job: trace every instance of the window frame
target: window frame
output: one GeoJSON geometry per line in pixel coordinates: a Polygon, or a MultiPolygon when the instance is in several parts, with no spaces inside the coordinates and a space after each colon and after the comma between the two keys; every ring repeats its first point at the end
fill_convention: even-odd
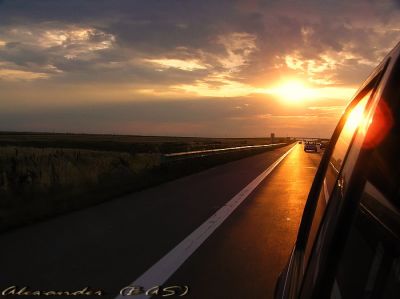
{"type": "MultiPolygon", "coordinates": [[[[392,253],[396,252],[396,260],[399,261],[400,221],[400,207],[394,204],[394,199],[398,199],[400,188],[393,192],[384,192],[388,190],[381,189],[371,181],[370,168],[366,172],[364,166],[369,164],[373,159],[372,155],[376,148],[372,147],[362,148],[366,139],[358,138],[357,142],[360,148],[358,155],[359,157],[355,164],[348,167],[354,169],[353,180],[360,183],[351,185],[346,196],[350,209],[347,209],[342,217],[342,226],[354,224],[357,219],[364,215],[364,220],[374,223],[374,229],[381,231],[379,243],[385,244],[385,258],[392,253]]],[[[373,116],[380,101],[384,101],[390,107],[395,119],[394,125],[386,138],[387,145],[393,146],[393,142],[398,140],[398,135],[400,128],[400,116],[399,112],[400,104],[399,97],[400,91],[400,87],[398,83],[400,79],[400,43],[388,56],[391,60],[387,66],[386,73],[377,91],[376,99],[372,108],[374,110],[371,116],[373,116]]],[[[340,262],[342,251],[337,258],[330,261],[330,271],[323,280],[326,286],[335,279],[336,269],[332,265],[337,266],[340,262]]],[[[346,234],[339,235],[339,231],[335,240],[340,245],[335,247],[339,249],[342,243],[342,250],[349,240],[346,234]]],[[[372,291],[378,291],[383,285],[376,284],[372,291]]],[[[369,230],[366,230],[366,236],[370,235],[369,230]]],[[[320,291],[319,294],[329,295],[320,291]]],[[[379,294],[373,294],[373,298],[379,294]]],[[[346,231],[351,231],[348,227],[346,231]]],[[[392,163],[391,167],[395,167],[392,163]]]]}
{"type": "MultiPolygon", "coordinates": [[[[329,297],[329,292],[334,281],[334,275],[337,264],[338,257],[346,240],[350,225],[360,200],[360,195],[365,184],[365,179],[363,175],[363,166],[368,158],[367,154],[368,150],[363,148],[363,143],[366,135],[361,132],[355,132],[348,150],[335,187],[331,195],[332,196],[336,190],[340,189],[341,195],[341,199],[336,207],[332,204],[334,200],[329,200],[324,217],[320,225],[319,230],[323,229],[323,233],[318,232],[317,240],[323,248],[311,254],[318,255],[317,268],[311,269],[307,267],[301,282],[300,292],[301,298],[320,298],[329,297]],[[340,185],[342,179],[347,177],[347,183],[340,185]],[[333,214],[330,210],[334,210],[333,214]],[[331,207],[332,205],[336,210],[331,207]]],[[[391,78],[393,69],[394,61],[389,54],[375,70],[359,90],[354,99],[346,110],[347,115],[351,110],[363,97],[371,88],[374,90],[366,111],[368,117],[374,115],[378,102],[384,98],[385,92],[388,88],[388,78],[391,78]]],[[[335,137],[334,142],[336,144],[338,138],[346,120],[345,115],[341,121],[340,121],[334,134],[335,137]]],[[[314,201],[318,200],[318,190],[321,184],[314,187],[317,189],[314,194],[310,194],[309,198],[314,201]]],[[[325,157],[325,168],[326,168],[335,145],[332,145],[329,152],[325,157]]],[[[327,169],[321,169],[319,182],[323,181],[324,174],[327,169]]]]}
{"type": "MultiPolygon", "coordinates": [[[[359,89],[345,110],[335,129],[328,147],[325,152],[322,158],[307,199],[295,246],[297,252],[301,252],[301,255],[304,257],[305,250],[316,207],[319,199],[320,193],[323,189],[323,184],[328,166],[339,137],[351,111],[368,93],[372,91],[365,109],[366,113],[371,110],[371,106],[382,79],[386,72],[390,60],[387,57],[373,72],[359,89]]],[[[308,270],[308,265],[305,265],[299,260],[301,270],[296,285],[297,292],[301,291],[308,270]]],[[[357,129],[352,137],[346,152],[336,183],[339,181],[341,173],[346,164],[348,156],[353,146],[354,140],[357,137],[357,129]]],[[[314,243],[315,244],[320,233],[321,226],[323,225],[326,212],[330,209],[331,200],[328,200],[328,205],[325,210],[322,220],[319,225],[317,236],[314,243]]],[[[314,253],[314,244],[311,253],[311,257],[314,253]]],[[[334,191],[333,189],[330,196],[331,198],[334,191]]]]}
{"type": "MultiPolygon", "coordinates": [[[[335,189],[342,186],[344,182],[340,181],[341,173],[345,165],[354,139],[358,131],[358,127],[353,131],[347,145],[345,145],[342,163],[336,168],[332,163],[332,158],[336,148],[343,145],[338,143],[346,126],[345,124],[339,134],[332,152],[332,153],[329,157],[329,161],[327,169],[323,175],[323,181],[316,203],[314,213],[308,233],[304,249],[304,268],[308,267],[309,258],[310,258],[314,250],[315,244],[319,233],[320,227],[323,222],[325,213],[328,209],[331,198],[336,194],[335,189]],[[326,189],[326,183],[328,174],[331,170],[333,166],[335,174],[331,183],[332,187],[328,192],[326,189]],[[314,227],[314,221],[317,217],[315,212],[320,208],[320,204],[325,206],[319,216],[319,222],[317,219],[316,227],[314,227]],[[310,239],[313,226],[316,230],[310,243],[310,239]]],[[[367,112],[375,91],[375,86],[371,88],[366,87],[364,96],[359,98],[356,105],[353,106],[355,110],[362,101],[365,101],[363,112],[367,112]]],[[[349,116],[353,110],[350,110],[347,116],[349,116]]],[[[346,121],[349,119],[346,116],[346,121]]]]}
{"type": "MultiPolygon", "coordinates": [[[[308,238],[309,231],[318,199],[323,186],[323,181],[330,162],[330,159],[332,155],[339,137],[350,113],[357,104],[367,95],[369,91],[374,90],[370,98],[374,97],[377,86],[385,71],[387,63],[385,63],[376,68],[357,92],[346,108],[335,129],[328,146],[325,151],[322,158],[310,190],[306,203],[301,221],[296,243],[296,247],[299,249],[304,249],[308,238]]],[[[349,150],[348,150],[344,158],[344,161],[341,170],[346,162],[349,150]]],[[[348,148],[350,149],[353,143],[356,132],[355,133],[348,148]]],[[[369,110],[369,103],[365,109],[369,110]]],[[[340,170],[338,175],[340,175],[340,170]]]]}

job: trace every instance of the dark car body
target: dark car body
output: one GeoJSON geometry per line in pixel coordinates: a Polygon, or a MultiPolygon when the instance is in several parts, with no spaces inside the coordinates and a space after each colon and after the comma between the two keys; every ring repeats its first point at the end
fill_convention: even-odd
{"type": "Polygon", "coordinates": [[[362,85],[346,109],[336,128],[324,153],[307,199],[296,242],[288,263],[278,280],[275,291],[276,298],[400,298],[400,58],[400,45],[397,45],[385,58],[362,85]]]}

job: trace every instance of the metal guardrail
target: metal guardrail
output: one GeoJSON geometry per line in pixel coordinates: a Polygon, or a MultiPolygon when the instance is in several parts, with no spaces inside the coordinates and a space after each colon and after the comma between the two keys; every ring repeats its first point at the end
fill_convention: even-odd
{"type": "Polygon", "coordinates": [[[287,144],[285,143],[277,143],[273,144],[257,145],[249,146],[245,146],[233,147],[216,149],[202,150],[183,152],[165,154],[164,157],[169,158],[178,157],[182,157],[196,155],[205,155],[223,152],[226,151],[231,151],[242,150],[258,148],[269,147],[270,147],[287,144]]]}

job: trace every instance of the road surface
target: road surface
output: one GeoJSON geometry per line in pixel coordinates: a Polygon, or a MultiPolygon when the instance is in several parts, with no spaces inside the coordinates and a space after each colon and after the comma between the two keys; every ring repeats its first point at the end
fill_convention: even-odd
{"type": "MultiPolygon", "coordinates": [[[[177,245],[217,212],[291,148],[287,146],[279,149],[225,164],[90,208],[12,231],[0,235],[0,291],[12,285],[20,288],[27,286],[29,290],[52,291],[76,291],[88,286],[92,291],[101,290],[106,295],[101,298],[115,298],[123,287],[128,286],[170,252],[177,245]]],[[[164,285],[189,285],[189,293],[183,298],[271,298],[276,277],[284,265],[293,245],[306,197],[320,159],[320,154],[304,153],[301,145],[296,145],[293,149],[259,185],[178,269],[164,285]]]]}

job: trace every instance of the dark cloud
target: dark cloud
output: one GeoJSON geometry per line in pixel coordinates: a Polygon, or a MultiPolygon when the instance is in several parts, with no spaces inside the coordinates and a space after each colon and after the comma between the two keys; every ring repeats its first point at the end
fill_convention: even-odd
{"type": "MultiPolygon", "coordinates": [[[[263,87],[284,77],[304,77],[314,84],[330,84],[334,86],[355,86],[361,82],[385,54],[400,38],[398,1],[330,1],[204,0],[170,0],[166,1],[152,0],[135,1],[127,0],[108,1],[104,0],[41,0],[35,1],[13,0],[0,0],[0,82],[3,88],[0,92],[1,98],[16,97],[9,100],[8,116],[3,113],[0,128],[12,124],[16,127],[23,114],[26,124],[48,117],[48,123],[72,126],[66,121],[70,115],[73,123],[86,122],[87,128],[99,126],[100,122],[113,123],[136,121],[142,123],[195,123],[210,127],[211,122],[222,135],[227,125],[252,131],[263,122],[271,121],[284,127],[286,108],[265,97],[255,105],[245,106],[228,101],[179,101],[163,96],[163,101],[153,102],[159,93],[170,92],[183,85],[201,86],[212,91],[224,87],[235,89],[240,83],[246,87],[263,87]],[[87,107],[80,112],[71,108],[51,112],[50,108],[65,104],[64,87],[69,90],[69,97],[83,101],[100,96],[103,87],[109,104],[92,110],[87,107]],[[16,95],[15,90],[28,89],[36,100],[41,96],[48,101],[49,110],[44,110],[39,114],[12,112],[13,103],[30,101],[26,95],[16,95]],[[115,104],[132,96],[127,92],[142,89],[153,90],[151,103],[115,104]],[[78,92],[84,88],[97,91],[92,97],[78,92]],[[254,107],[271,115],[260,120],[254,107]],[[270,103],[268,109],[263,110],[262,102],[270,103]],[[104,88],[121,91],[112,93],[104,88]],[[220,123],[215,123],[212,119],[220,119],[220,123]]],[[[290,111],[292,117],[299,115],[310,117],[309,110],[290,111]]],[[[140,94],[134,94],[131,101],[136,101],[140,94]]],[[[182,94],[193,98],[199,95],[182,94]]]]}
{"type": "MultiPolygon", "coordinates": [[[[220,62],[214,57],[227,55],[227,47],[217,42],[218,37],[235,32],[245,32],[255,36],[257,49],[246,60],[239,71],[238,80],[249,82],[268,76],[268,65],[276,62],[276,56],[283,57],[297,51],[299,58],[320,61],[320,55],[330,51],[335,53],[351,50],[352,54],[376,64],[381,57],[380,49],[392,46],[392,40],[400,37],[398,32],[378,32],[387,21],[399,16],[390,10],[390,1],[383,5],[378,3],[357,1],[334,1],[249,1],[208,1],[203,1],[201,5],[196,1],[105,1],[99,0],[77,1],[61,1],[53,0],[31,1],[16,0],[4,2],[4,6],[0,13],[0,26],[4,32],[18,26],[37,29],[33,34],[52,29],[59,30],[73,26],[97,28],[87,41],[93,43],[100,42],[108,36],[113,36],[115,40],[112,47],[106,51],[94,51],[90,60],[77,58],[73,61],[67,61],[64,56],[70,51],[74,51],[75,44],[43,49],[30,45],[23,44],[23,36],[13,48],[7,47],[0,52],[0,59],[12,62],[18,65],[55,65],[66,72],[78,71],[80,65],[82,71],[98,71],[98,67],[88,68],[88,64],[99,64],[118,61],[125,62],[135,57],[160,57],[192,59],[200,59],[215,68],[221,67],[220,62]],[[310,36],[305,40],[302,30],[309,30],[310,36]]],[[[140,73],[140,69],[132,68],[131,73],[140,73]]]]}

